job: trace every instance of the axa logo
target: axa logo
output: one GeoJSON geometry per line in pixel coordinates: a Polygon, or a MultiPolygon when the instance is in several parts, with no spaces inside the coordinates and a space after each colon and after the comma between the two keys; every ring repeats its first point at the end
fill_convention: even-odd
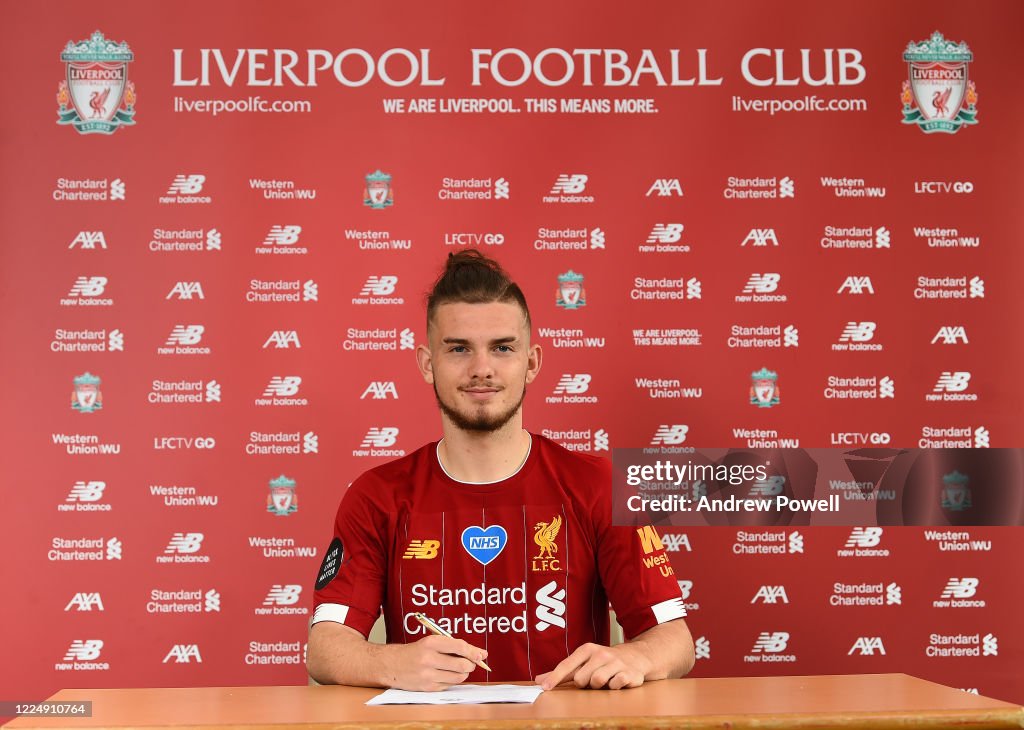
{"type": "Polygon", "coordinates": [[[440,546],[439,540],[419,540],[415,539],[410,541],[402,557],[404,559],[433,559],[437,557],[440,546]]]}
{"type": "Polygon", "coordinates": [[[871,294],[875,294],[872,282],[869,276],[847,276],[843,283],[837,291],[837,295],[846,292],[850,294],[857,295],[866,293],[871,294]]]}
{"type": "Polygon", "coordinates": [[[359,399],[365,399],[369,396],[372,399],[386,399],[391,398],[398,399],[398,394],[394,381],[371,381],[363,392],[359,399]]]}
{"type": "Polygon", "coordinates": [[[161,662],[165,664],[173,660],[173,663],[191,663],[193,659],[198,663],[202,663],[202,657],[198,645],[194,644],[174,644],[161,662]]]}
{"type": "Polygon", "coordinates": [[[204,533],[192,532],[187,533],[175,532],[172,536],[167,546],[164,550],[164,554],[193,554],[198,552],[201,548],[204,537],[204,533]]]}
{"type": "Polygon", "coordinates": [[[845,545],[846,548],[869,548],[879,546],[883,532],[883,528],[879,527],[855,527],[851,532],[845,545]]]}
{"type": "Polygon", "coordinates": [[[108,282],[108,278],[103,276],[79,276],[67,294],[70,297],[97,297],[103,294],[106,286],[108,282]]]}
{"type": "Polygon", "coordinates": [[[380,448],[393,446],[396,442],[400,430],[396,427],[371,427],[367,432],[361,444],[361,448],[380,448]]]}
{"type": "Polygon", "coordinates": [[[553,185],[550,191],[550,195],[573,194],[578,194],[584,192],[588,180],[588,176],[584,174],[560,174],[553,185]]]}
{"type": "Polygon", "coordinates": [[[777,273],[763,273],[765,274],[754,273],[750,277],[743,290],[743,293],[758,293],[763,294],[773,292],[777,290],[781,279],[781,275],[777,273]]]}
{"type": "Polygon", "coordinates": [[[750,604],[756,603],[760,600],[763,604],[789,603],[788,596],[784,585],[762,585],[755,594],[750,604]]]}
{"type": "Polygon", "coordinates": [[[942,592],[941,598],[945,599],[954,598],[963,599],[973,597],[976,593],[980,582],[978,578],[971,577],[959,578],[951,577],[942,592]]]}
{"type": "Polygon", "coordinates": [[[201,342],[205,329],[204,325],[193,324],[189,325],[178,324],[172,330],[165,343],[166,346],[187,346],[196,345],[201,342]]]}
{"type": "Polygon", "coordinates": [[[200,193],[206,180],[205,175],[199,174],[178,174],[173,180],[167,191],[166,195],[194,195],[200,193]]]}
{"type": "Polygon", "coordinates": [[[968,388],[972,374],[968,371],[944,371],[938,379],[936,384],[933,389],[933,393],[940,393],[944,392],[953,393],[963,392],[968,388]]]}
{"type": "Polygon", "coordinates": [[[73,250],[77,245],[80,249],[87,250],[94,250],[98,247],[104,249],[108,248],[103,231],[80,231],[71,242],[68,248],[73,250]]]}
{"type": "Polygon", "coordinates": [[[654,180],[646,193],[646,197],[650,197],[653,195],[660,197],[682,197],[684,193],[682,187],[678,178],[660,178],[654,180]]]}
{"type": "Polygon", "coordinates": [[[740,247],[744,247],[750,244],[754,247],[779,246],[779,242],[774,228],[752,228],[742,242],[740,247]]]}
{"type": "Polygon", "coordinates": [[[554,395],[569,394],[579,394],[587,392],[592,378],[591,374],[577,374],[573,375],[567,373],[562,375],[554,390],[554,395]]]}
{"type": "Polygon", "coordinates": [[[683,223],[659,223],[654,225],[646,241],[648,243],[660,243],[664,244],[680,242],[684,227],[683,223]]]}
{"type": "Polygon", "coordinates": [[[299,601],[302,590],[302,586],[297,584],[273,584],[263,602],[263,606],[290,606],[295,604],[299,601]]]}
{"type": "Polygon", "coordinates": [[[565,615],[566,607],[564,600],[566,593],[565,588],[559,588],[558,583],[554,579],[540,588],[535,595],[537,606],[535,612],[536,619],[535,628],[539,631],[544,631],[550,627],[562,628],[566,627],[565,615]]]}
{"type": "Polygon", "coordinates": [[[398,276],[388,275],[371,275],[366,280],[360,292],[360,296],[386,296],[394,293],[398,280],[398,276]]]}
{"type": "Polygon", "coordinates": [[[263,397],[288,397],[297,395],[302,381],[300,376],[273,376],[266,387],[263,393],[263,397]]]}
{"type": "Polygon", "coordinates": [[[289,349],[293,346],[298,349],[301,349],[301,343],[297,331],[293,330],[286,331],[282,330],[277,330],[272,332],[263,345],[262,350],[271,347],[275,349],[289,349]]]}
{"type": "Polygon", "coordinates": [[[761,632],[756,640],[752,649],[752,653],[779,653],[783,651],[787,648],[790,635],[788,632],[761,632]]]}
{"type": "Polygon", "coordinates": [[[91,611],[94,609],[100,611],[105,611],[100,592],[77,592],[64,608],[65,612],[70,611],[73,606],[76,611],[91,611]]]}
{"type": "Polygon", "coordinates": [[[267,246],[288,246],[293,245],[299,242],[299,238],[302,231],[302,227],[298,225],[273,225],[270,229],[265,238],[262,245],[267,246]]]}
{"type": "Polygon", "coordinates": [[[201,300],[205,298],[202,286],[199,281],[178,281],[172,288],[165,298],[167,300],[176,297],[180,300],[190,300],[194,297],[201,300]]]}
{"type": "Polygon", "coordinates": [[[688,432],[688,425],[678,424],[662,424],[657,429],[650,443],[651,446],[668,445],[678,445],[685,442],[688,432]]]}
{"type": "Polygon", "coordinates": [[[692,550],[687,534],[666,534],[661,536],[661,540],[663,544],[664,548],[667,552],[680,552],[684,546],[687,552],[691,552],[692,550]]]}
{"type": "Polygon", "coordinates": [[[873,656],[877,652],[884,656],[886,653],[881,637],[858,637],[848,652],[848,656],[856,652],[860,655],[869,656],[873,656]]]}
{"type": "Polygon", "coordinates": [[[875,332],[877,326],[875,322],[867,321],[858,322],[850,321],[845,326],[839,338],[839,342],[866,342],[870,341],[874,338],[875,332]]]}
{"type": "Polygon", "coordinates": [[[965,344],[969,343],[968,337],[964,326],[941,326],[931,341],[931,345],[939,342],[944,345],[954,345],[961,342],[965,344]]]}
{"type": "Polygon", "coordinates": [[[95,639],[83,640],[77,639],[72,641],[64,657],[63,661],[92,661],[99,658],[104,644],[103,640],[95,639]]]}
{"type": "Polygon", "coordinates": [[[79,481],[74,484],[64,502],[94,502],[99,501],[102,497],[107,484],[102,481],[79,481]]]}

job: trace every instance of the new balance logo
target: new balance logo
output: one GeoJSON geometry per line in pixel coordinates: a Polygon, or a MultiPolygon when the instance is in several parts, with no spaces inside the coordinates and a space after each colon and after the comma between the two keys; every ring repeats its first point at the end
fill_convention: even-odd
{"type": "Polygon", "coordinates": [[[963,326],[942,326],[938,331],[931,341],[931,344],[935,344],[941,340],[941,344],[946,345],[953,345],[961,342],[965,344],[969,343],[968,337],[963,326]]]}
{"type": "Polygon", "coordinates": [[[63,611],[70,611],[73,605],[76,611],[90,611],[94,608],[99,611],[104,611],[104,607],[102,601],[100,593],[88,593],[78,592],[74,596],[65,607],[63,611]]]}
{"type": "Polygon", "coordinates": [[[279,331],[272,332],[263,345],[262,350],[272,346],[276,349],[287,349],[293,346],[300,350],[301,345],[297,331],[279,331]]]}
{"type": "Polygon", "coordinates": [[[103,640],[74,640],[71,644],[64,657],[64,661],[91,661],[99,658],[102,649],[104,645],[103,640]]]}
{"type": "Polygon", "coordinates": [[[651,446],[668,445],[678,445],[685,442],[688,431],[688,425],[677,424],[667,425],[664,424],[659,426],[651,440],[651,446]]]}
{"type": "Polygon", "coordinates": [[[666,178],[662,179],[655,179],[646,194],[646,198],[654,194],[660,197],[670,197],[674,196],[679,197],[683,197],[683,191],[680,182],[677,178],[666,178]]]}
{"type": "Polygon", "coordinates": [[[839,342],[867,342],[872,340],[874,336],[876,328],[876,323],[867,321],[863,322],[851,322],[847,323],[839,338],[839,342]]]}
{"type": "Polygon", "coordinates": [[[107,483],[100,481],[89,481],[91,482],[78,481],[72,487],[65,501],[68,502],[94,502],[99,501],[102,497],[107,483]]]}
{"type": "Polygon", "coordinates": [[[197,174],[186,175],[180,174],[175,177],[168,190],[166,195],[192,195],[197,194],[202,191],[204,183],[206,179],[205,175],[197,174]]]}
{"type": "Polygon", "coordinates": [[[675,243],[679,241],[684,230],[684,225],[680,223],[658,223],[653,227],[646,241],[648,243],[675,243]]]}
{"type": "Polygon", "coordinates": [[[201,655],[198,646],[194,644],[187,645],[179,644],[175,644],[170,650],[161,663],[167,663],[173,659],[173,663],[191,663],[193,658],[198,663],[202,663],[201,655]]]}
{"type": "Polygon", "coordinates": [[[385,296],[394,293],[396,285],[398,280],[397,276],[369,276],[367,279],[360,292],[360,296],[385,296]]]}
{"type": "Polygon", "coordinates": [[[70,297],[96,297],[102,295],[108,282],[107,277],[100,276],[88,277],[82,276],[77,278],[74,284],[67,295],[70,297]]]}
{"type": "Polygon", "coordinates": [[[752,653],[778,653],[784,651],[787,647],[791,635],[787,632],[761,632],[752,649],[752,653]]]}
{"type": "Polygon", "coordinates": [[[433,559],[437,557],[440,544],[439,540],[411,540],[402,557],[404,559],[433,559]]]}
{"type": "Polygon", "coordinates": [[[873,286],[870,277],[866,276],[848,276],[837,291],[838,295],[845,291],[851,294],[861,294],[865,293],[874,294],[873,286]]]}
{"type": "Polygon", "coordinates": [[[564,373],[561,377],[554,390],[554,395],[569,394],[580,394],[588,391],[592,376],[588,374],[579,374],[573,375],[564,373]]]}
{"type": "Polygon", "coordinates": [[[941,595],[942,599],[953,598],[957,598],[961,599],[973,597],[976,593],[980,581],[976,578],[950,578],[941,595]]]}
{"type": "Polygon", "coordinates": [[[758,228],[752,228],[741,244],[741,247],[745,247],[749,243],[755,247],[764,247],[770,244],[777,247],[779,244],[776,234],[773,228],[768,228],[764,229],[758,228]]]}
{"type": "Polygon", "coordinates": [[[971,377],[970,371],[944,371],[940,376],[933,390],[934,393],[946,392],[950,393],[963,392],[968,388],[971,377]]]}
{"type": "Polygon", "coordinates": [[[372,427],[368,431],[361,444],[361,448],[380,448],[393,446],[396,442],[399,433],[399,429],[395,427],[372,427]]]}
{"type": "Polygon", "coordinates": [[[845,545],[846,548],[866,548],[878,546],[884,529],[880,527],[854,527],[845,545]]]}
{"type": "Polygon", "coordinates": [[[386,399],[390,397],[396,399],[399,397],[397,393],[396,384],[392,381],[374,381],[369,384],[360,397],[360,399],[365,399],[368,395],[373,399],[386,399]]]}
{"type": "Polygon", "coordinates": [[[200,550],[204,537],[204,533],[184,533],[178,532],[173,535],[164,551],[164,554],[193,554],[200,550]]]}
{"type": "Polygon", "coordinates": [[[301,376],[273,376],[265,389],[263,393],[263,397],[286,397],[295,396],[299,391],[302,380],[301,376]]]}
{"type": "Polygon", "coordinates": [[[789,602],[785,587],[781,585],[771,586],[762,584],[751,601],[751,605],[759,601],[765,604],[775,604],[779,602],[788,604],[789,602]]]}
{"type": "Polygon", "coordinates": [[[205,329],[204,325],[179,325],[174,327],[165,343],[166,346],[189,346],[198,344],[201,340],[205,329]]]}
{"type": "Polygon", "coordinates": [[[576,194],[581,193],[585,190],[588,176],[584,174],[560,174],[550,192],[551,195],[570,194],[576,194]]]}
{"type": "Polygon", "coordinates": [[[770,273],[760,274],[754,273],[749,279],[743,290],[743,293],[758,293],[762,294],[769,293],[776,291],[782,275],[775,273],[770,273]]]}
{"type": "Polygon", "coordinates": [[[164,299],[168,300],[175,296],[180,300],[190,300],[194,297],[201,299],[205,299],[201,283],[197,281],[188,282],[178,281],[164,299]]]}
{"type": "Polygon", "coordinates": [[[263,602],[263,606],[287,606],[296,604],[299,600],[302,590],[302,586],[295,584],[275,584],[270,589],[263,602]]]}
{"type": "Polygon", "coordinates": [[[877,652],[884,656],[886,654],[881,637],[859,637],[848,652],[848,656],[858,652],[859,655],[872,656],[877,652]]]}
{"type": "Polygon", "coordinates": [[[103,231],[80,231],[69,245],[68,249],[73,249],[77,246],[82,249],[94,250],[98,247],[103,249],[107,249],[107,245],[103,231]]]}
{"type": "Polygon", "coordinates": [[[273,246],[278,245],[285,246],[297,244],[303,227],[296,225],[273,225],[263,241],[263,246],[273,246]]]}

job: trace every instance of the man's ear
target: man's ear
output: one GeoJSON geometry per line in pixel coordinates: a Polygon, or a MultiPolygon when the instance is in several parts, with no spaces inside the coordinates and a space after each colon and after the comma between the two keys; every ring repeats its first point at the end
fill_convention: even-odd
{"type": "Polygon", "coordinates": [[[529,384],[536,378],[541,368],[543,354],[540,344],[534,344],[529,347],[528,354],[528,366],[526,374],[526,383],[529,384]]]}
{"type": "Polygon", "coordinates": [[[428,347],[422,344],[417,347],[415,352],[418,368],[425,381],[430,384],[434,384],[434,378],[432,368],[432,355],[428,347]]]}

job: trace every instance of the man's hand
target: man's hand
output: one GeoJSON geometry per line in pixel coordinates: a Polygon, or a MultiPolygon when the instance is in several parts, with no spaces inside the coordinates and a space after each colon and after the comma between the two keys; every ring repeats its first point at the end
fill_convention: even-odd
{"type": "Polygon", "coordinates": [[[652,661],[639,647],[629,643],[609,647],[589,642],[579,647],[551,671],[537,676],[535,681],[547,691],[562,683],[571,680],[580,688],[601,688],[618,689],[641,686],[652,667],[652,661]]]}
{"type": "Polygon", "coordinates": [[[487,652],[462,640],[434,635],[430,635],[410,644],[394,645],[387,658],[384,684],[401,689],[419,691],[441,691],[463,682],[476,667],[474,661],[485,660],[487,652]]]}

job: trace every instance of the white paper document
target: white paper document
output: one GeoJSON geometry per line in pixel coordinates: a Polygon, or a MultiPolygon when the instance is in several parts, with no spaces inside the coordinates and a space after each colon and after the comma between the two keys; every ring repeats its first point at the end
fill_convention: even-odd
{"type": "Polygon", "coordinates": [[[389,689],[367,701],[365,705],[408,704],[424,704],[433,705],[499,703],[533,703],[544,690],[538,685],[457,685],[438,692],[426,692],[389,689]]]}

